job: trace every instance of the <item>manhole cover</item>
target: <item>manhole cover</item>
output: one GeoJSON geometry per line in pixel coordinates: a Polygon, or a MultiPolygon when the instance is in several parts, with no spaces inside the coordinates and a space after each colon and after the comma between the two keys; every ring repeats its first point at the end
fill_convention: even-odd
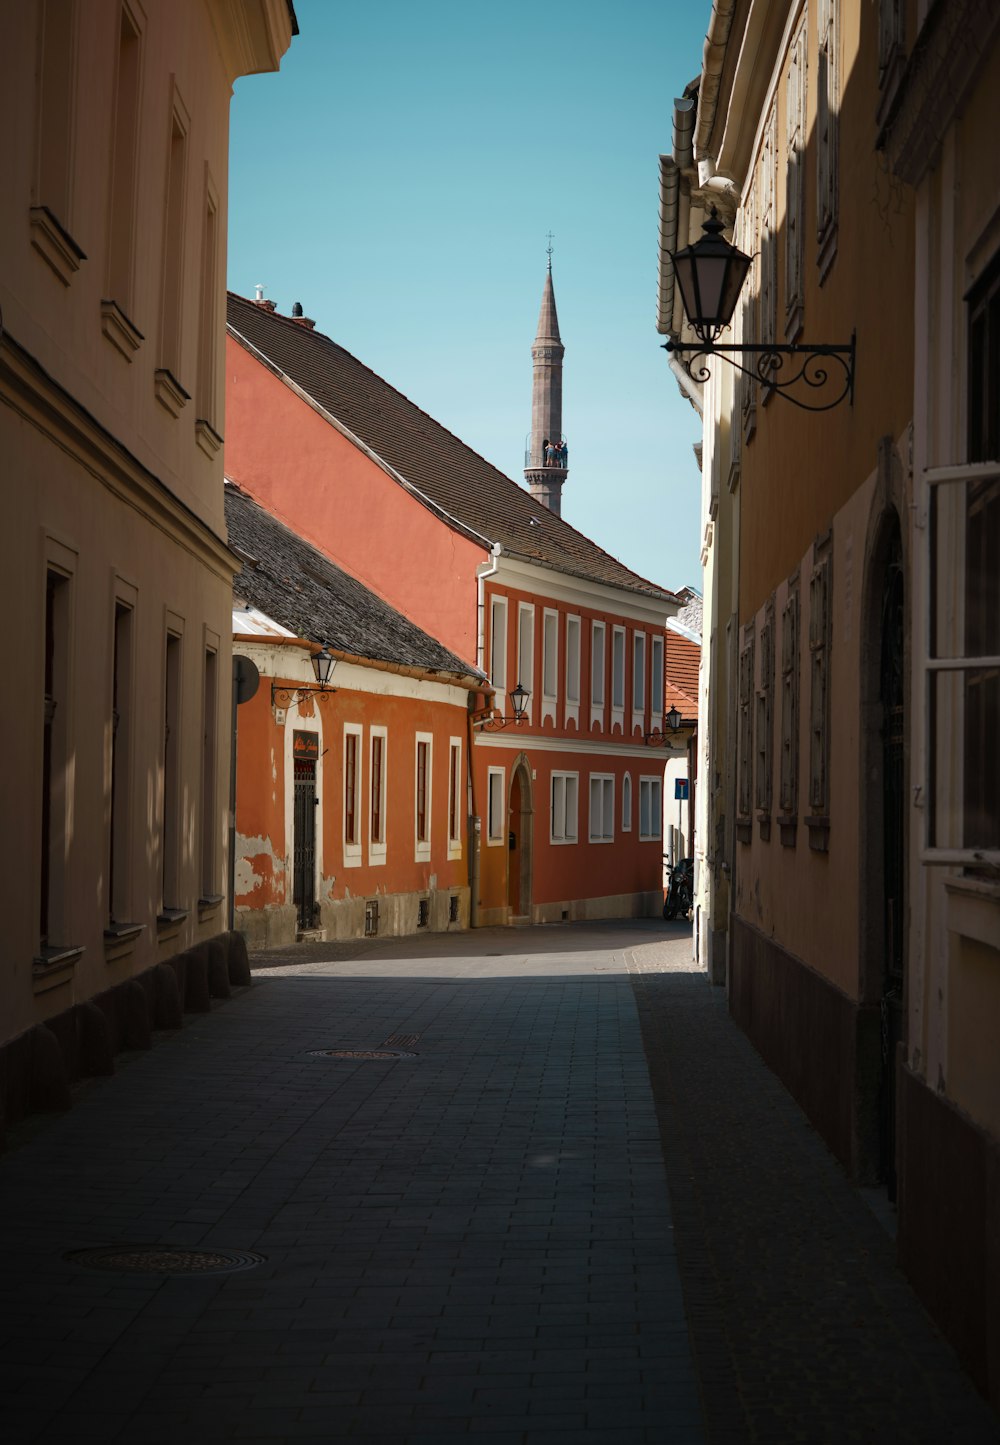
{"type": "Polygon", "coordinates": [[[91,1248],[71,1251],[64,1256],[69,1262],[88,1268],[119,1272],[187,1275],[232,1272],[250,1269],[264,1262],[265,1256],[250,1251],[194,1250],[126,1245],[91,1248]]]}
{"type": "Polygon", "coordinates": [[[308,1056],[361,1061],[409,1059],[417,1057],[415,1053],[399,1049],[318,1049],[308,1051],[308,1056]]]}

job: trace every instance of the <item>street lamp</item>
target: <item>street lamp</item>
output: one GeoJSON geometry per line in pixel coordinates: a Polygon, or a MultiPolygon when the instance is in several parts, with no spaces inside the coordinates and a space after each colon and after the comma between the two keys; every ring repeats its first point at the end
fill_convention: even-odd
{"type": "Polygon", "coordinates": [[[670,734],[675,734],[680,730],[683,721],[682,716],[676,706],[672,706],[664,716],[662,727],[644,735],[644,742],[650,746],[667,746],[669,741],[676,744],[676,738],[670,738],[670,734]]]}
{"type": "Polygon", "coordinates": [[[487,709],[475,715],[472,721],[486,730],[501,730],[510,723],[519,724],[526,719],[527,703],[530,693],[520,682],[508,693],[513,711],[512,715],[498,715],[491,709],[487,709]]]}
{"type": "Polygon", "coordinates": [[[855,361],[855,336],[847,344],[719,344],[717,338],[730,323],[752,259],[723,238],[724,226],[714,206],[702,227],[703,237],[681,250],[670,252],[685,314],[699,342],[693,346],[670,340],[663,344],[665,350],[686,359],[687,370],[694,380],[704,383],[711,374],[705,362],[716,354],[753,379],[805,411],[826,411],[848,398],[853,402],[855,361]],[[815,401],[792,394],[790,388],[799,383],[820,393],[815,401]],[[829,360],[836,368],[833,385],[843,382],[831,401],[827,387],[830,382],[829,360]],[[797,358],[782,376],[788,358],[797,358]],[[742,364],[736,357],[747,357],[750,364],[742,364]]]}
{"type": "Polygon", "coordinates": [[[329,685],[337,660],[328,650],[325,643],[311,656],[310,660],[317,686],[308,685],[290,686],[272,682],[271,689],[271,704],[289,709],[311,694],[325,694],[335,691],[329,685]]]}

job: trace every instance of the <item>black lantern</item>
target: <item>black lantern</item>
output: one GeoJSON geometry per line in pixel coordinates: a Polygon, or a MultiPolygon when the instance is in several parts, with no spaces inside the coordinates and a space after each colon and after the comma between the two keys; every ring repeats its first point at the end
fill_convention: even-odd
{"type": "Polygon", "coordinates": [[[320,650],[312,655],[311,662],[315,677],[320,687],[325,689],[328,685],[336,664],[336,659],[330,654],[324,644],[320,650]]]}
{"type": "Polygon", "coordinates": [[[682,719],[681,715],[676,706],[672,706],[666,715],[666,721],[667,725],[672,732],[676,732],[680,727],[682,719]]]}
{"type": "Polygon", "coordinates": [[[670,253],[687,318],[699,339],[707,343],[715,341],[725,327],[729,325],[752,259],[723,238],[724,225],[713,205],[709,218],[702,225],[704,236],[679,252],[670,253]]]}
{"type": "Polygon", "coordinates": [[[527,701],[530,694],[519,680],[517,686],[509,693],[514,712],[514,720],[519,722],[525,717],[527,701]]]}

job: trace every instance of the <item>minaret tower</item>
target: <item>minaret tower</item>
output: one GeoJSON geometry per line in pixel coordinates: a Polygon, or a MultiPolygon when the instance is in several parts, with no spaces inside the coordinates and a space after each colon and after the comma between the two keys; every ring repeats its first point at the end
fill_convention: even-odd
{"type": "Polygon", "coordinates": [[[562,431],[562,365],[564,350],[560,337],[552,279],[552,249],[550,232],[548,251],[548,264],[536,336],[532,346],[533,378],[531,435],[525,461],[525,477],[531,494],[558,516],[561,511],[561,492],[568,473],[568,456],[562,431]]]}

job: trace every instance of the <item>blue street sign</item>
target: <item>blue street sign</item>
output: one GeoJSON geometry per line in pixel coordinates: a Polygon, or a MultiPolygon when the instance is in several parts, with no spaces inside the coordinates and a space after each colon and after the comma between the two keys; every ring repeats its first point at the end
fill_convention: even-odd
{"type": "Polygon", "coordinates": [[[687,778],[675,779],[675,800],[684,801],[688,799],[689,795],[689,782],[687,778]]]}

